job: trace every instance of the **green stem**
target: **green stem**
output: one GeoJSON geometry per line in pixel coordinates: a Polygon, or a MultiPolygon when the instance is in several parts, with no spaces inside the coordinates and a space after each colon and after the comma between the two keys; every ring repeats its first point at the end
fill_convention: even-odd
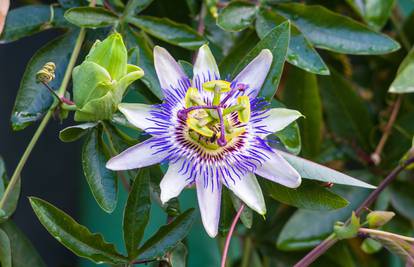
{"type": "Polygon", "coordinates": [[[251,238],[247,237],[246,237],[244,241],[243,255],[242,258],[241,267],[248,267],[250,262],[250,258],[251,252],[252,243],[251,238]]]}
{"type": "MultiPolygon", "coordinates": [[[[52,117],[54,111],[53,104],[42,120],[40,124],[32,138],[22,156],[13,174],[0,202],[0,209],[4,208],[5,204],[17,182],[20,178],[20,175],[34,147],[39,139],[45,128],[47,124],[52,117]]],[[[60,87],[58,91],[58,96],[63,96],[65,93],[71,76],[72,70],[75,64],[85,37],[85,29],[82,28],[78,36],[70,59],[63,79],[60,87]]]]}

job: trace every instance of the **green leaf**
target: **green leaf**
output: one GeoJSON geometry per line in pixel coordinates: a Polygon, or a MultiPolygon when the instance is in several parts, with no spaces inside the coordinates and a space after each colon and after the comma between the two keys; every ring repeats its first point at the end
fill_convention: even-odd
{"type": "Polygon", "coordinates": [[[414,218],[414,210],[411,208],[414,203],[414,196],[413,196],[411,188],[412,188],[412,184],[407,182],[399,182],[394,184],[391,188],[390,192],[391,198],[391,203],[394,208],[398,211],[398,213],[411,220],[413,220],[414,218]]]}
{"type": "Polygon", "coordinates": [[[370,0],[366,1],[352,0],[346,0],[351,7],[367,22],[369,26],[376,30],[380,30],[386,23],[389,18],[393,8],[394,0],[370,0]]]}
{"type": "MultiPolygon", "coordinates": [[[[313,48],[312,44],[308,41],[293,23],[291,26],[291,36],[286,60],[290,63],[309,72],[321,75],[329,75],[329,70],[317,51],[313,48]]],[[[257,13],[256,24],[256,30],[260,38],[262,38],[275,27],[286,21],[284,17],[268,9],[262,9],[257,13]]]]}
{"type": "Polygon", "coordinates": [[[277,151],[298,171],[302,178],[304,178],[326,182],[331,182],[336,184],[340,184],[359,187],[370,188],[376,188],[369,184],[345,174],[324,166],[316,163],[293,155],[282,151],[277,151]]]}
{"type": "Polygon", "coordinates": [[[172,222],[167,225],[163,226],[149,239],[145,243],[139,250],[139,259],[151,259],[159,257],[165,254],[169,250],[175,246],[183,239],[184,239],[189,232],[194,221],[196,216],[193,209],[189,209],[177,217],[172,222]]]}
{"type": "MultiPolygon", "coordinates": [[[[274,134],[273,135],[277,137],[280,141],[283,146],[284,150],[285,149],[289,152],[295,155],[297,155],[300,153],[302,145],[300,133],[300,130],[297,122],[294,122],[282,130],[274,134]]],[[[272,135],[270,135],[266,138],[272,140],[272,135]]]]}
{"type": "Polygon", "coordinates": [[[56,78],[48,84],[53,88],[56,89],[60,86],[76,40],[78,32],[74,31],[61,36],[45,45],[36,52],[29,62],[23,75],[17,95],[11,118],[13,130],[22,130],[33,122],[39,120],[52,104],[53,102],[53,97],[44,85],[36,82],[36,74],[43,66],[46,62],[54,62],[57,67],[55,73],[56,78]]]}
{"type": "Polygon", "coordinates": [[[65,12],[64,17],[71,23],[79,27],[83,27],[95,29],[95,28],[104,27],[108,26],[113,25],[118,22],[118,16],[110,11],[106,9],[99,7],[77,7],[69,9],[65,12]]]}
{"type": "Polygon", "coordinates": [[[407,93],[414,92],[414,83],[412,78],[414,74],[414,49],[411,49],[407,56],[403,60],[400,65],[396,76],[389,89],[390,94],[391,93],[407,93]]]}
{"type": "Polygon", "coordinates": [[[218,26],[227,31],[233,31],[237,32],[245,29],[251,25],[254,19],[256,12],[256,6],[252,3],[241,1],[233,1],[223,9],[219,14],[217,21],[218,26]]]}
{"type": "Polygon", "coordinates": [[[187,266],[186,262],[187,262],[188,251],[185,245],[181,242],[179,242],[171,252],[169,256],[169,261],[171,265],[171,267],[185,267],[187,266]]]}
{"type": "Polygon", "coordinates": [[[0,224],[0,229],[2,229],[7,235],[10,242],[12,259],[12,267],[25,267],[29,266],[42,267],[46,267],[46,265],[41,258],[35,248],[29,240],[19,228],[10,220],[0,224]]]}
{"type": "Polygon", "coordinates": [[[197,49],[206,42],[203,37],[199,35],[196,31],[187,25],[175,22],[167,18],[160,18],[149,16],[140,16],[136,17],[131,17],[127,18],[127,22],[139,28],[149,34],[155,37],[168,43],[192,50],[196,50],[197,49]]]}
{"type": "Polygon", "coordinates": [[[128,47],[131,48],[136,45],[138,46],[139,56],[138,55],[139,60],[136,64],[140,66],[144,71],[145,75],[140,79],[150,90],[154,95],[160,99],[163,99],[163,93],[159,83],[157,75],[155,71],[154,64],[153,54],[152,49],[142,33],[138,33],[133,30],[129,28],[124,32],[126,42],[128,47]]]}
{"type": "Polygon", "coordinates": [[[220,235],[224,237],[228,232],[230,228],[233,219],[235,215],[232,198],[231,197],[231,192],[225,187],[224,186],[222,190],[221,205],[220,214],[219,231],[220,235]]]}
{"type": "Polygon", "coordinates": [[[349,140],[352,142],[357,141],[362,148],[366,150],[370,149],[369,142],[371,133],[373,126],[372,120],[368,111],[367,105],[355,91],[349,81],[348,81],[335,71],[331,71],[331,76],[319,76],[320,86],[325,113],[327,117],[327,122],[330,129],[337,136],[349,140]]]}
{"type": "Polygon", "coordinates": [[[117,185],[117,177],[113,171],[111,171],[105,167],[107,159],[102,138],[101,137],[101,132],[95,128],[88,135],[83,146],[82,153],[82,163],[84,174],[95,199],[101,208],[106,212],[110,213],[116,208],[118,190],[117,185]]]}
{"type": "Polygon", "coordinates": [[[128,17],[131,16],[135,15],[139,13],[148,7],[153,1],[154,0],[129,0],[127,4],[124,11],[124,15],[128,17]]]}
{"type": "Polygon", "coordinates": [[[151,201],[149,187],[149,169],[141,169],[135,179],[128,197],[124,212],[123,227],[123,232],[125,244],[128,254],[129,259],[133,260],[138,254],[138,248],[139,244],[142,239],[144,232],[149,220],[151,205],[151,201]]]}
{"type": "Polygon", "coordinates": [[[90,123],[85,123],[77,125],[67,127],[59,132],[59,137],[61,141],[66,142],[71,142],[75,141],[79,139],[88,133],[90,129],[95,127],[99,123],[92,122],[90,123]]]}
{"type": "Polygon", "coordinates": [[[397,50],[401,47],[398,43],[387,36],[371,30],[365,26],[347,17],[340,15],[329,10],[324,7],[316,5],[308,5],[294,3],[290,4],[281,4],[277,5],[277,12],[293,22],[311,42],[316,46],[320,48],[329,50],[340,53],[351,54],[386,54],[397,50]]]}
{"type": "Polygon", "coordinates": [[[296,189],[287,188],[279,184],[275,183],[265,180],[263,180],[266,190],[267,194],[271,196],[272,198],[285,204],[304,209],[313,210],[331,210],[343,208],[349,204],[347,200],[338,195],[319,184],[309,181],[302,181],[301,186],[296,189]]]}
{"type": "MultiPolygon", "coordinates": [[[[252,227],[253,221],[253,210],[249,208],[246,204],[240,216],[240,219],[244,226],[249,229],[252,227]]],[[[233,204],[233,206],[236,212],[238,211],[243,203],[242,200],[241,200],[231,192],[230,191],[231,200],[233,204]]]]}
{"type": "Polygon", "coordinates": [[[10,241],[7,235],[4,231],[0,229],[0,265],[3,267],[12,267],[12,263],[11,246],[10,241]]]}
{"type": "MultiPolygon", "coordinates": [[[[0,217],[0,222],[1,224],[4,220],[5,221],[11,217],[15,211],[19,200],[21,189],[21,179],[19,178],[16,183],[9,196],[5,204],[1,210],[0,211],[1,212],[0,217]]],[[[4,192],[9,182],[7,176],[5,164],[3,159],[0,155],[0,198],[3,197],[4,192]]]]}
{"type": "Polygon", "coordinates": [[[283,99],[285,104],[290,108],[300,111],[304,116],[306,117],[298,122],[301,128],[302,152],[305,157],[310,158],[316,158],[320,152],[322,139],[322,126],[323,120],[322,115],[322,107],[317,80],[314,74],[309,73],[296,68],[290,68],[288,79],[283,92],[283,99]]]}
{"type": "Polygon", "coordinates": [[[5,42],[10,42],[15,41],[27,36],[55,27],[61,27],[66,26],[63,17],[63,10],[59,7],[44,5],[28,5],[11,10],[8,13],[3,33],[0,38],[0,43],[5,42]]]}
{"type": "MultiPolygon", "coordinates": [[[[226,77],[230,76],[230,78],[234,78],[235,76],[233,76],[234,66],[237,66],[240,62],[240,58],[243,58],[255,45],[259,40],[254,32],[255,31],[246,31],[243,35],[243,33],[236,39],[235,44],[230,50],[226,57],[221,61],[219,65],[220,73],[222,77],[226,77]]],[[[236,75],[239,73],[234,73],[236,75]]]]}
{"type": "Polygon", "coordinates": [[[234,77],[264,49],[268,49],[272,52],[273,56],[273,61],[269,72],[263,85],[259,95],[270,101],[273,97],[276,92],[282,73],[287,51],[288,49],[290,34],[290,22],[285,22],[276,27],[265,36],[262,40],[258,42],[254,48],[250,50],[248,54],[243,58],[234,70],[232,76],[234,77]]]}
{"type": "Polygon", "coordinates": [[[80,257],[84,257],[97,263],[120,264],[128,262],[127,258],[117,252],[115,246],[106,242],[100,234],[91,233],[86,227],[79,224],[70,216],[51,204],[38,198],[30,197],[30,203],[36,215],[42,224],[54,238],[70,250],[80,257]]]}
{"type": "Polygon", "coordinates": [[[297,250],[308,249],[318,244],[326,238],[333,230],[333,226],[336,221],[345,221],[358,206],[368,195],[369,191],[356,188],[348,188],[337,191],[345,198],[350,200],[350,204],[346,207],[338,210],[329,212],[323,211],[299,210],[295,212],[285,224],[281,231],[277,241],[277,245],[279,249],[288,251],[297,250]]]}

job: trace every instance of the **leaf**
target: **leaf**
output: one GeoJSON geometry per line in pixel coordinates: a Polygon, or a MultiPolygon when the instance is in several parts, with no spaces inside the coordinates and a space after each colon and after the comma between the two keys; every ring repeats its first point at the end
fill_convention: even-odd
{"type": "Polygon", "coordinates": [[[32,244],[20,229],[10,220],[0,224],[0,229],[2,229],[7,235],[9,239],[11,248],[12,262],[12,267],[25,267],[29,266],[42,267],[46,267],[46,265],[41,258],[35,248],[32,244]]]}
{"type": "MultiPolygon", "coordinates": [[[[8,219],[12,216],[15,211],[18,204],[19,199],[21,190],[21,179],[19,178],[16,183],[3,207],[0,211],[0,223],[7,220],[8,219]]],[[[9,182],[7,176],[5,164],[3,159],[0,155],[0,200],[3,196],[4,192],[5,191],[7,187],[9,182]]]]}
{"type": "Polygon", "coordinates": [[[27,36],[55,27],[62,27],[66,26],[63,17],[63,10],[58,7],[46,5],[28,5],[10,10],[7,16],[4,31],[0,38],[0,43],[15,41],[27,36]],[[53,10],[53,17],[51,13],[53,10]]]}
{"type": "Polygon", "coordinates": [[[148,224],[151,206],[151,201],[149,187],[149,169],[141,169],[135,179],[128,197],[124,212],[123,227],[123,232],[125,244],[128,253],[129,259],[133,260],[138,254],[138,246],[143,237],[145,229],[148,224]]]}
{"type": "Polygon", "coordinates": [[[347,206],[349,203],[347,200],[336,194],[327,189],[321,185],[314,182],[308,181],[302,181],[301,186],[296,189],[288,188],[279,184],[263,180],[266,190],[267,194],[269,195],[274,199],[288,205],[304,209],[311,210],[330,210],[339,209],[347,206]]]}
{"type": "MultiPolygon", "coordinates": [[[[280,141],[282,144],[284,149],[293,154],[296,155],[300,153],[302,145],[300,133],[300,130],[297,122],[294,122],[282,130],[274,134],[280,141]]],[[[266,139],[271,140],[272,136],[273,135],[269,135],[266,139]]]]}
{"type": "Polygon", "coordinates": [[[298,171],[302,178],[304,178],[326,182],[331,182],[335,184],[340,184],[359,187],[370,188],[374,188],[376,187],[362,181],[332,169],[316,163],[293,155],[282,151],[277,152],[284,157],[294,168],[298,171]]]}
{"type": "Polygon", "coordinates": [[[0,265],[3,267],[12,267],[12,263],[11,248],[10,241],[7,235],[4,231],[0,229],[0,265]]]}
{"type": "Polygon", "coordinates": [[[286,18],[291,20],[293,24],[297,26],[306,37],[309,40],[317,47],[340,53],[365,55],[363,54],[386,54],[397,50],[401,47],[398,43],[387,36],[371,30],[365,26],[347,17],[340,15],[329,10],[324,7],[316,5],[307,5],[295,3],[289,4],[281,4],[277,5],[277,12],[286,18]]]}
{"type": "MultiPolygon", "coordinates": [[[[290,63],[309,72],[321,75],[329,75],[330,73],[328,68],[318,53],[313,47],[311,43],[307,40],[295,25],[291,23],[291,36],[286,60],[290,63]]],[[[256,24],[256,31],[260,38],[262,38],[276,26],[286,21],[284,17],[268,9],[262,9],[257,13],[256,24]]]]}
{"type": "Polygon", "coordinates": [[[183,239],[184,239],[189,232],[191,227],[194,222],[196,216],[193,209],[189,209],[177,217],[172,222],[167,225],[163,226],[149,239],[145,243],[139,250],[139,259],[151,259],[159,257],[165,254],[169,250],[175,246],[183,239]]]}
{"type": "Polygon", "coordinates": [[[233,31],[237,32],[245,29],[251,25],[254,19],[256,11],[255,5],[251,3],[242,1],[232,1],[220,12],[217,21],[218,26],[227,31],[233,31]]]}
{"type": "MultiPolygon", "coordinates": [[[[252,227],[253,221],[253,212],[246,204],[240,216],[240,219],[244,226],[249,229],[252,227]]],[[[236,212],[238,211],[243,203],[242,200],[241,200],[231,192],[230,191],[231,200],[234,208],[236,212]]]]}
{"type": "Polygon", "coordinates": [[[33,122],[39,120],[52,104],[53,102],[53,97],[44,85],[36,82],[36,74],[43,66],[46,62],[54,62],[57,67],[55,73],[55,79],[51,82],[49,84],[52,88],[57,89],[61,83],[71,54],[77,37],[77,31],[72,31],[50,42],[38,50],[29,62],[23,75],[17,95],[11,118],[13,130],[22,130],[33,122]]]}
{"type": "Polygon", "coordinates": [[[298,122],[301,128],[302,152],[305,157],[310,158],[316,158],[320,152],[322,139],[322,126],[323,120],[322,115],[322,106],[317,81],[315,75],[296,68],[290,68],[287,82],[283,91],[283,99],[285,104],[290,108],[300,111],[304,116],[306,117],[298,122]]]}
{"type": "Polygon", "coordinates": [[[413,196],[411,188],[412,188],[412,184],[407,182],[397,182],[390,188],[391,202],[392,206],[398,211],[398,213],[407,218],[413,221],[414,217],[414,210],[412,209],[412,205],[414,205],[414,196],[413,196]]]}
{"type": "Polygon", "coordinates": [[[414,83],[412,79],[414,72],[414,49],[411,49],[407,56],[404,59],[401,63],[398,70],[397,74],[388,91],[388,92],[393,93],[407,93],[414,92],[414,83]]]}
{"type": "Polygon", "coordinates": [[[118,253],[114,245],[106,242],[100,234],[91,233],[86,227],[79,224],[70,216],[51,204],[45,201],[35,197],[29,197],[30,203],[36,215],[42,224],[55,239],[74,253],[80,257],[84,257],[97,263],[120,264],[128,262],[126,257],[118,253]]]}
{"type": "Polygon", "coordinates": [[[380,30],[386,23],[391,13],[394,4],[394,0],[370,0],[366,1],[352,0],[346,0],[351,7],[367,22],[369,26],[376,30],[380,30]]]}
{"type": "Polygon", "coordinates": [[[139,28],[149,34],[155,37],[168,43],[192,50],[195,50],[205,43],[205,41],[203,37],[199,35],[196,31],[187,25],[175,22],[167,18],[160,18],[149,16],[139,16],[137,17],[128,17],[127,22],[139,28]]]}
{"type": "MultiPolygon", "coordinates": [[[[222,77],[228,77],[233,78],[236,76],[231,76],[234,71],[234,66],[237,66],[240,62],[240,58],[243,58],[255,45],[259,40],[254,32],[255,31],[246,31],[245,34],[241,33],[239,37],[236,39],[235,44],[230,50],[226,57],[221,61],[219,65],[220,73],[222,77]]],[[[239,73],[234,73],[235,75],[239,73]]]]}
{"type": "Polygon", "coordinates": [[[72,142],[77,140],[87,134],[90,129],[95,127],[98,123],[93,122],[87,123],[85,123],[77,125],[67,127],[59,132],[59,137],[61,141],[66,142],[72,142]]]}
{"type": "Polygon", "coordinates": [[[277,242],[277,247],[282,250],[288,251],[308,249],[315,246],[325,239],[333,230],[333,226],[336,221],[343,221],[349,218],[352,211],[356,209],[361,202],[368,196],[369,191],[355,188],[346,188],[339,191],[343,197],[350,200],[350,203],[347,207],[334,211],[327,212],[325,211],[297,210],[285,224],[279,235],[277,242]]]}
{"type": "Polygon", "coordinates": [[[82,161],[83,171],[92,193],[99,206],[106,212],[110,213],[116,208],[118,190],[117,185],[117,177],[113,171],[111,171],[105,167],[107,159],[104,149],[100,131],[96,129],[92,129],[84,143],[82,151],[82,161]]]}
{"type": "Polygon", "coordinates": [[[339,137],[350,140],[351,142],[356,141],[364,150],[370,150],[369,141],[373,125],[372,120],[368,111],[367,106],[353,89],[349,81],[333,70],[330,76],[321,76],[319,81],[325,113],[327,117],[327,122],[330,129],[333,133],[339,137]]]}
{"type": "Polygon", "coordinates": [[[110,11],[106,9],[99,7],[75,7],[66,11],[64,15],[65,19],[71,23],[79,27],[83,27],[95,29],[95,28],[104,27],[108,26],[113,25],[118,22],[118,16],[110,11]]]}
{"type": "Polygon", "coordinates": [[[155,71],[154,64],[153,53],[148,42],[144,37],[142,33],[138,33],[133,30],[129,28],[124,33],[127,45],[130,49],[134,45],[138,46],[139,57],[138,55],[139,60],[137,63],[144,71],[145,75],[140,79],[151,91],[154,95],[160,99],[163,99],[163,93],[159,83],[157,75],[155,71]]]}
{"type": "Polygon", "coordinates": [[[232,200],[231,193],[226,187],[223,187],[222,190],[221,205],[220,214],[219,231],[220,235],[224,237],[228,232],[230,228],[233,219],[236,213],[235,213],[232,200]]]}
{"type": "Polygon", "coordinates": [[[124,11],[124,15],[128,17],[131,16],[135,15],[139,13],[148,7],[153,1],[154,0],[129,0],[127,4],[124,11]]]}
{"type": "Polygon", "coordinates": [[[273,61],[271,67],[260,92],[259,95],[270,101],[273,97],[276,92],[282,73],[285,59],[289,43],[290,33],[290,22],[285,22],[276,27],[257,43],[255,47],[249,51],[249,52],[240,62],[234,70],[232,76],[234,77],[252,60],[264,49],[268,49],[272,52],[273,56],[273,61]]]}
{"type": "Polygon", "coordinates": [[[188,251],[185,245],[181,242],[179,242],[171,252],[169,257],[169,261],[171,265],[171,267],[186,267],[187,263],[186,265],[188,255],[188,251]]]}

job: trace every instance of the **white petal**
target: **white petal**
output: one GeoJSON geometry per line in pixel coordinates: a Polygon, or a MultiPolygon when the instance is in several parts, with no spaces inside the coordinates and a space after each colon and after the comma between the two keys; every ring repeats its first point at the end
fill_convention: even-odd
{"type": "Polygon", "coordinates": [[[244,176],[240,178],[242,179],[234,178],[235,182],[231,181],[227,181],[228,183],[224,183],[229,189],[233,191],[235,195],[239,198],[248,206],[263,216],[266,212],[266,208],[263,196],[262,191],[256,178],[253,173],[248,173],[244,176]]]}
{"type": "Polygon", "coordinates": [[[204,187],[204,182],[202,177],[196,179],[196,185],[198,202],[202,220],[205,229],[209,236],[213,238],[217,235],[220,216],[221,194],[221,184],[215,185],[213,191],[211,185],[204,187]]]}
{"type": "MultiPolygon", "coordinates": [[[[271,108],[265,116],[267,116],[259,123],[266,126],[266,130],[272,133],[274,133],[282,130],[290,124],[302,116],[303,116],[299,111],[283,108],[271,108]]],[[[269,134],[263,134],[259,136],[263,138],[267,135],[269,134]]]]}
{"type": "Polygon", "coordinates": [[[290,188],[297,188],[301,183],[301,177],[299,173],[281,156],[274,150],[272,152],[268,151],[263,151],[269,159],[267,159],[262,165],[257,167],[255,173],[265,178],[290,188]]]}
{"type": "Polygon", "coordinates": [[[152,142],[152,138],[129,148],[124,151],[118,155],[110,159],[106,164],[106,168],[113,170],[124,170],[135,169],[144,167],[156,164],[162,161],[166,157],[166,153],[157,153],[156,149],[152,148],[155,142],[152,142]]]}
{"type": "Polygon", "coordinates": [[[245,95],[249,95],[251,99],[252,98],[256,97],[261,88],[266,77],[272,64],[273,56],[270,50],[265,49],[260,52],[260,54],[255,58],[239,73],[234,80],[238,83],[248,84],[248,89],[246,90],[245,95]]]}
{"type": "Polygon", "coordinates": [[[128,121],[135,126],[140,129],[145,130],[148,128],[155,126],[155,123],[152,121],[148,119],[152,117],[150,113],[150,111],[154,108],[150,105],[134,103],[122,103],[118,105],[118,109],[123,113],[128,121]]]}
{"type": "Polygon", "coordinates": [[[169,53],[166,49],[155,45],[154,50],[154,63],[156,72],[162,89],[167,91],[172,89],[170,87],[179,88],[179,80],[185,79],[186,75],[180,66],[176,61],[169,53]]]}
{"type": "Polygon", "coordinates": [[[168,201],[172,198],[177,197],[181,192],[189,183],[186,176],[180,174],[179,171],[183,163],[183,160],[179,160],[178,162],[169,164],[169,167],[160,184],[161,194],[160,196],[162,203],[166,203],[168,201]]]}
{"type": "Polygon", "coordinates": [[[194,78],[198,76],[203,80],[204,79],[201,78],[210,76],[214,81],[215,77],[220,77],[219,70],[215,59],[211,51],[208,46],[209,45],[202,45],[198,51],[197,57],[194,66],[193,74],[194,78]]]}

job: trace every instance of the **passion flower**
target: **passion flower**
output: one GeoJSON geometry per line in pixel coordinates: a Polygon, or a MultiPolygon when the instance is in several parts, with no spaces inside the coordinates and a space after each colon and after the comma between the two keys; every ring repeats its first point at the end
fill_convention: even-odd
{"type": "Polygon", "coordinates": [[[269,105],[258,94],[272,64],[272,53],[265,49],[243,69],[232,82],[221,80],[216,62],[208,46],[204,45],[199,49],[193,72],[195,77],[191,80],[187,77],[180,66],[166,50],[160,47],[155,47],[154,52],[155,67],[165,98],[162,104],[152,106],[141,104],[124,103],[119,105],[119,109],[132,124],[153,136],[149,139],[126,150],[108,161],[107,168],[114,170],[125,170],[139,168],[168,161],[169,167],[160,184],[162,202],[166,202],[172,198],[177,197],[186,186],[195,184],[203,224],[208,234],[212,237],[216,236],[219,222],[222,186],[226,186],[252,209],[261,214],[266,214],[264,198],[255,174],[288,187],[295,188],[301,184],[301,176],[288,162],[266,143],[265,139],[267,135],[281,130],[301,116],[299,112],[283,108],[269,109],[269,105]]]}

